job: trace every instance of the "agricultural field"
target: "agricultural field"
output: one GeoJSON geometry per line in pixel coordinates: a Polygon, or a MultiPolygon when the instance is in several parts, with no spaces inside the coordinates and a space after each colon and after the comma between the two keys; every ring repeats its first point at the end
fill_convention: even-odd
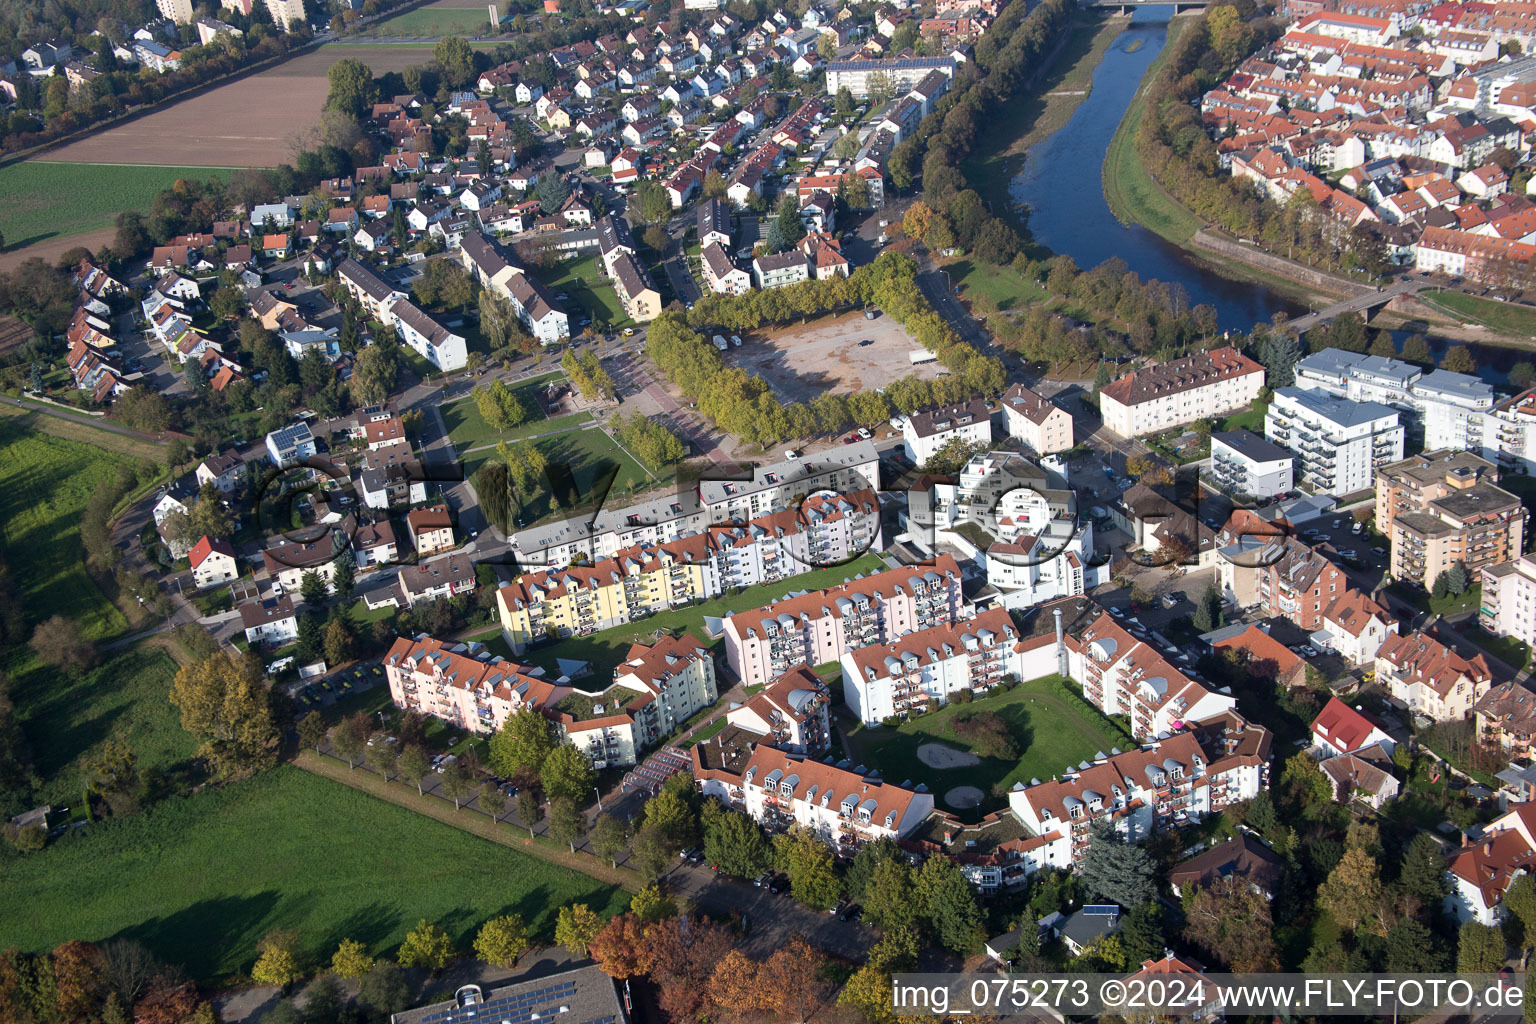
{"type": "MultiPolygon", "coordinates": [[[[779,582],[760,585],[693,606],[659,613],[642,621],[588,635],[568,638],[551,645],[528,650],[520,659],[555,672],[558,659],[585,660],[592,665],[593,675],[582,684],[599,688],[612,679],[612,671],[624,658],[633,642],[650,642],[649,635],[656,630],[690,631],[702,641],[709,641],[702,628],[705,616],[721,616],[728,612],[742,612],[773,602],[792,592],[821,589],[839,584],[856,575],[866,575],[889,568],[877,554],[868,553],[845,565],[810,571],[779,582]]],[[[709,645],[720,654],[722,640],[709,645]]],[[[480,637],[500,636],[499,629],[480,637]]]]}
{"type": "Polygon", "coordinates": [[[518,912],[541,941],[550,942],[558,908],[579,901],[605,915],[623,908],[627,893],[286,765],[251,779],[160,803],[136,815],[84,829],[25,859],[7,846],[0,854],[0,889],[28,897],[0,902],[0,930],[9,945],[38,951],[75,937],[95,941],[118,937],[137,939],[168,962],[184,965],[192,978],[208,987],[250,973],[258,940],[273,929],[293,929],[313,961],[325,962],[343,937],[360,940],[375,954],[391,953],[422,917],[443,924],[460,951],[468,951],[475,930],[488,917],[518,912]]]}
{"type": "Polygon", "coordinates": [[[127,623],[83,569],[84,552],[79,533],[79,516],[92,492],[112,478],[118,458],[101,448],[36,433],[8,418],[0,418],[0,539],[25,601],[35,618],[56,613],[77,620],[85,637],[98,641],[122,631],[127,623]]]}
{"type": "MultiPolygon", "coordinates": [[[[152,165],[173,167],[204,166],[232,168],[273,166],[293,159],[298,149],[313,145],[328,89],[324,68],[314,67],[306,75],[290,61],[273,69],[227,83],[49,152],[49,160],[75,163],[152,165]]],[[[330,64],[344,55],[332,55],[330,64]]]]}
{"type": "Polygon", "coordinates": [[[154,196],[180,178],[226,177],[227,171],[194,166],[129,166],[64,162],[52,159],[24,161],[0,168],[0,227],[7,248],[16,249],[55,238],[111,227],[119,211],[148,209],[154,196]]]}
{"type": "Polygon", "coordinates": [[[941,801],[944,793],[956,786],[975,786],[984,792],[980,813],[988,813],[1005,805],[1007,791],[1017,782],[1058,775],[1066,768],[1117,746],[1123,750],[1135,746],[1127,732],[1087,703],[1057,675],[1017,684],[1013,689],[965,704],[949,704],[937,711],[912,718],[896,728],[881,726],[845,730],[846,756],[857,762],[880,768],[885,779],[925,782],[941,801]],[[919,747],[935,742],[967,752],[971,747],[956,735],[951,726],[957,717],[986,711],[998,714],[1007,725],[1010,736],[1021,753],[1017,759],[981,758],[979,764],[947,769],[932,768],[918,756],[919,747]]]}

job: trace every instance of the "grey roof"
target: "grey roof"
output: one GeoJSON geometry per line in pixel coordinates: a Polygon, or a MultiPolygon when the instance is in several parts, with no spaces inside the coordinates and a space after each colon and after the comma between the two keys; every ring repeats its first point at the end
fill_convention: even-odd
{"type": "Polygon", "coordinates": [[[703,259],[708,266],[711,274],[718,280],[723,278],[737,270],[724,248],[717,242],[712,241],[704,247],[701,253],[703,259]]]}
{"type": "Polygon", "coordinates": [[[1308,372],[1345,377],[1358,375],[1374,377],[1406,387],[1415,381],[1422,373],[1418,367],[1400,360],[1349,352],[1335,348],[1329,348],[1307,356],[1296,364],[1297,373],[1308,372]]]}
{"type": "Polygon", "coordinates": [[[589,966],[532,979],[522,980],[483,992],[479,986],[464,986],[457,991],[453,999],[392,1014],[389,1024],[473,1024],[477,1021],[500,1021],[506,1024],[523,1024],[535,1020],[557,1019],[564,1024],[612,1024],[630,1019],[619,1000],[614,982],[597,966],[589,966]]]}
{"type": "Polygon", "coordinates": [[[399,290],[387,284],[368,268],[355,259],[347,258],[338,268],[338,275],[347,278],[372,299],[376,301],[382,301],[392,294],[399,294],[399,290]]]}
{"type": "Polygon", "coordinates": [[[615,249],[625,249],[633,253],[635,247],[629,224],[625,219],[609,214],[599,220],[597,226],[598,236],[601,253],[606,256],[615,249]]]}
{"type": "Polygon", "coordinates": [[[1382,418],[1399,416],[1399,411],[1377,402],[1356,402],[1321,391],[1292,387],[1278,388],[1274,394],[1291,399],[1307,411],[1340,427],[1356,426],[1382,418]]]}
{"type": "Polygon", "coordinates": [[[655,287],[651,284],[648,274],[631,253],[627,251],[621,254],[614,264],[614,275],[624,295],[631,300],[646,290],[655,287]]]}
{"type": "Polygon", "coordinates": [[[299,422],[272,432],[268,436],[271,443],[278,451],[286,451],[294,449],[305,443],[313,444],[314,440],[313,435],[307,423],[299,422]]]}
{"type": "Polygon", "coordinates": [[[1495,397],[1493,386],[1475,376],[1437,369],[1425,375],[1414,385],[1415,394],[1433,391],[1453,399],[1469,402],[1485,404],[1490,407],[1495,397]]]}
{"type": "Polygon", "coordinates": [[[287,594],[279,597],[241,605],[239,611],[243,629],[250,629],[261,625],[278,622],[295,617],[291,598],[287,594]]]}
{"type": "Polygon", "coordinates": [[[1254,462],[1265,463],[1269,462],[1290,461],[1293,457],[1291,452],[1246,429],[1213,433],[1212,441],[1216,441],[1254,462]]]}
{"type": "Polygon", "coordinates": [[[699,205],[697,213],[697,231],[699,239],[712,232],[722,232],[729,238],[731,233],[731,226],[729,209],[725,203],[718,199],[710,199],[699,205]]]}
{"type": "Polygon", "coordinates": [[[756,258],[755,263],[757,269],[760,274],[770,273],[775,271],[805,266],[806,259],[804,254],[797,249],[792,249],[784,252],[764,255],[756,258]]]}
{"type": "Polygon", "coordinates": [[[454,336],[452,331],[437,322],[409,300],[400,300],[389,306],[389,312],[419,333],[435,348],[441,346],[454,336]]]}
{"type": "Polygon", "coordinates": [[[827,72],[886,71],[932,69],[953,69],[955,62],[952,56],[923,58],[858,60],[829,62],[826,66],[827,72]]]}

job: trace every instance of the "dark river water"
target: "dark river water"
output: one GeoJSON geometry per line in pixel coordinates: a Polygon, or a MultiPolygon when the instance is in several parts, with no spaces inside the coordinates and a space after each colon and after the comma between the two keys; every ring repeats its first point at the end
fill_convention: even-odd
{"type": "MultiPolygon", "coordinates": [[[[1077,108],[1066,125],[1034,148],[1008,187],[1011,201],[1029,208],[1028,228],[1035,241],[1057,253],[1070,254],[1081,268],[1090,268],[1117,256],[1144,280],[1154,279],[1182,286],[1191,305],[1206,303],[1215,307],[1221,329],[1246,332],[1257,322],[1269,320],[1280,310],[1295,318],[1309,310],[1263,285],[1227,278],[1141,225],[1120,223],[1110,210],[1102,190],[1103,163],[1112,138],[1154,59],[1164,49],[1172,6],[1150,5],[1137,9],[1129,25],[1112,44],[1094,74],[1090,94],[1077,108]]],[[[1511,363],[1532,357],[1532,353],[1498,346],[1466,343],[1477,359],[1482,377],[1494,383],[1503,383],[1511,363]]],[[[1431,336],[1430,346],[1438,357],[1450,343],[1431,336]]],[[[1410,332],[1394,331],[1399,347],[1410,332]]]]}
{"type": "Polygon", "coordinates": [[[1126,30],[1113,42],[1093,76],[1092,89],[1065,126],[1033,149],[1009,188],[1010,198],[1029,207],[1028,227],[1035,240],[1055,252],[1070,254],[1082,269],[1091,268],[1114,256],[1123,259],[1138,276],[1182,285],[1191,305],[1207,303],[1215,307],[1222,329],[1245,330],[1283,310],[1293,317],[1307,310],[1262,285],[1226,279],[1143,226],[1121,224],[1110,210],[1102,190],[1102,166],[1110,143],[1147,70],[1165,45],[1172,6],[1154,5],[1138,9],[1126,30]]]}

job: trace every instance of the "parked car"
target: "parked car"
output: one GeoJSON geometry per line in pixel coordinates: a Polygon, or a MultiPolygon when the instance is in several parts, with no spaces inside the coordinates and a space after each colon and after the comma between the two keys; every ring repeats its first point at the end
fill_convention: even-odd
{"type": "Polygon", "coordinates": [[[769,871],[764,871],[753,883],[755,887],[764,888],[769,886],[773,879],[773,873],[769,871]]]}
{"type": "Polygon", "coordinates": [[[838,916],[841,921],[857,921],[860,917],[862,912],[861,907],[856,904],[848,905],[838,916]]]}
{"type": "Polygon", "coordinates": [[[828,911],[829,914],[842,915],[849,905],[847,900],[839,900],[834,907],[828,911]]]}

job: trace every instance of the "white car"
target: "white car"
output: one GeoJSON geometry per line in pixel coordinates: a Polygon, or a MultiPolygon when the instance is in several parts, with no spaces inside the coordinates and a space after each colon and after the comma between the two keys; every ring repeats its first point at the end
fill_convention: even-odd
{"type": "Polygon", "coordinates": [[[790,460],[797,460],[801,457],[801,453],[798,450],[790,449],[785,454],[786,458],[790,460]]]}

